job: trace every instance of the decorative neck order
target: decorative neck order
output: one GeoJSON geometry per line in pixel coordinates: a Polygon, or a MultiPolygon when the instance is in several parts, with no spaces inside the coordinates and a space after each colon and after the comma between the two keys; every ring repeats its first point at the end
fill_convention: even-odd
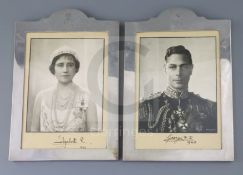
{"type": "Polygon", "coordinates": [[[164,93],[171,98],[176,99],[184,99],[188,97],[189,95],[189,93],[187,89],[185,90],[177,90],[169,86],[168,86],[166,90],[165,89],[164,93]]]}

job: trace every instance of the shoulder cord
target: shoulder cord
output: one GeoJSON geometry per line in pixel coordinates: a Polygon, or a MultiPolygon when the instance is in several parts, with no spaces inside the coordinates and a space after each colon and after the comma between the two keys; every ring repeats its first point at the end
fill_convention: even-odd
{"type": "Polygon", "coordinates": [[[167,115],[170,110],[169,108],[166,108],[166,110],[163,114],[163,116],[161,126],[161,132],[164,132],[166,121],[167,119],[167,115]]]}
{"type": "MultiPolygon", "coordinates": [[[[166,119],[167,114],[169,111],[170,110],[168,106],[170,104],[167,104],[161,107],[158,112],[156,116],[155,122],[152,125],[152,115],[153,117],[151,106],[152,105],[148,104],[148,128],[152,129],[153,128],[158,124],[160,117],[161,119],[161,115],[163,112],[163,118],[162,125],[165,125],[166,119]]],[[[164,126],[162,126],[163,128],[164,130],[164,126]]]]}

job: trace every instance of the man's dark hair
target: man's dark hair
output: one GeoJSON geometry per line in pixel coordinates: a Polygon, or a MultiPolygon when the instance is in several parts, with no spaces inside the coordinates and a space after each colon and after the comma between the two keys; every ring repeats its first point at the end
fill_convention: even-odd
{"type": "Polygon", "coordinates": [[[72,54],[68,53],[64,53],[59,55],[58,55],[54,57],[52,61],[50,66],[49,67],[50,72],[54,75],[55,73],[55,65],[58,59],[62,56],[69,56],[73,58],[75,65],[76,73],[79,71],[80,63],[78,59],[72,54]]]}
{"type": "Polygon", "coordinates": [[[185,55],[188,60],[189,64],[192,64],[192,60],[190,51],[185,48],[184,46],[180,45],[176,46],[173,46],[168,48],[166,52],[165,59],[166,63],[168,58],[168,57],[172,55],[173,54],[181,54],[185,55]]]}

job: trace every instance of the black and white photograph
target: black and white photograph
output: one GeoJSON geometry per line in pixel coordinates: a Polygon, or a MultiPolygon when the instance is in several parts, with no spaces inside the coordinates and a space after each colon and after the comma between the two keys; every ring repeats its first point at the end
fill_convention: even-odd
{"type": "MultiPolygon", "coordinates": [[[[93,59],[99,59],[103,60],[104,52],[104,39],[100,38],[32,38],[30,42],[29,63],[28,95],[27,102],[26,128],[27,132],[95,132],[102,131],[102,96],[94,98],[89,90],[89,86],[94,86],[96,82],[94,82],[87,80],[88,74],[90,72],[96,72],[95,66],[90,65],[93,59]]],[[[100,91],[103,92],[103,66],[102,64],[97,71],[98,81],[100,91]]]]}
{"type": "Polygon", "coordinates": [[[219,87],[217,83],[217,54],[217,38],[214,36],[205,36],[193,37],[187,36],[173,37],[173,33],[168,37],[140,37],[139,67],[139,99],[138,122],[138,133],[217,133],[218,128],[219,109],[217,108],[219,87]]]}
{"type": "Polygon", "coordinates": [[[231,160],[232,153],[233,148],[232,131],[232,98],[230,70],[231,70],[230,39],[230,22],[226,20],[209,20],[197,15],[193,11],[186,9],[180,9],[176,8],[163,11],[160,15],[147,21],[131,23],[126,23],[126,35],[131,37],[126,38],[125,64],[124,79],[124,105],[126,105],[124,112],[123,152],[125,160],[154,161],[178,161],[231,160]]]}
{"type": "Polygon", "coordinates": [[[53,13],[49,16],[36,21],[21,21],[16,24],[14,48],[13,87],[12,93],[13,99],[11,118],[11,129],[9,149],[9,160],[19,161],[30,160],[28,161],[41,160],[116,160],[118,157],[118,132],[116,132],[118,127],[118,65],[118,52],[116,52],[119,45],[118,41],[119,37],[119,26],[117,22],[109,21],[100,21],[88,16],[80,10],[74,9],[64,9],[53,13]]]}

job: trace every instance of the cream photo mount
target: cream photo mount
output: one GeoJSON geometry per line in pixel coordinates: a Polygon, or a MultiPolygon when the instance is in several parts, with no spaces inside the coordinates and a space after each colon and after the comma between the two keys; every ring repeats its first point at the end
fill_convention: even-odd
{"type": "MultiPolygon", "coordinates": [[[[52,44],[58,48],[60,44],[60,46],[65,45],[68,41],[71,42],[74,40],[79,40],[80,44],[76,41],[79,45],[85,44],[85,41],[93,40],[91,49],[95,50],[94,43],[100,40],[102,45],[94,51],[94,53],[101,52],[100,56],[104,57],[101,58],[103,63],[101,67],[103,73],[102,77],[104,77],[102,82],[103,86],[102,97],[101,102],[97,102],[105,109],[107,109],[107,105],[103,99],[107,99],[107,94],[108,90],[107,83],[108,71],[107,73],[108,63],[108,32],[61,32],[51,33],[46,32],[42,33],[26,33],[26,45],[25,64],[24,87],[24,94],[23,117],[22,144],[21,149],[44,149],[67,148],[80,148],[85,149],[94,148],[99,148],[106,149],[107,129],[107,117],[106,110],[101,110],[100,122],[102,123],[101,131],[89,132],[86,131],[82,132],[73,132],[69,131],[59,132],[52,132],[48,131],[40,132],[35,132],[27,131],[27,113],[31,111],[28,110],[29,89],[30,85],[33,81],[30,81],[30,64],[32,53],[34,49],[38,51],[41,48],[35,48],[32,44],[34,40],[48,42],[52,41],[52,44]],[[59,44],[54,43],[55,41],[59,44]]],[[[95,55],[87,57],[90,59],[94,59],[95,55]]],[[[44,43],[42,47],[44,47],[48,44],[44,43]]],[[[53,58],[47,57],[48,61],[53,58]]],[[[35,69],[31,71],[35,74],[35,69]]],[[[39,59],[42,57],[38,57],[35,59],[39,59]]],[[[85,47],[89,46],[87,43],[85,47]]],[[[81,66],[85,67],[86,65],[81,66]]],[[[42,51],[48,52],[44,50],[42,51]]]]}
{"type": "Polygon", "coordinates": [[[116,51],[119,47],[119,23],[111,21],[98,21],[93,18],[89,18],[79,10],[70,9],[57,12],[48,17],[35,22],[20,22],[16,23],[15,39],[15,52],[13,81],[11,131],[10,137],[9,160],[14,161],[33,161],[56,160],[114,160],[118,159],[118,131],[118,117],[118,61],[119,55],[116,51]],[[66,97],[58,83],[67,81],[71,88],[65,92],[68,92],[66,97]],[[65,75],[58,74],[62,68],[65,69],[65,75]],[[43,115],[36,120],[31,117],[43,115]],[[48,105],[55,108],[49,110],[48,105]],[[60,60],[58,65],[60,69],[56,68],[59,59],[60,60]],[[46,117],[49,113],[51,117],[46,117]],[[54,60],[58,55],[58,59],[54,60]]]}
{"type": "MultiPolygon", "coordinates": [[[[124,115],[123,132],[123,160],[128,161],[234,161],[233,121],[232,74],[230,32],[231,24],[229,20],[209,20],[205,18],[199,17],[192,11],[184,8],[174,8],[163,11],[158,17],[142,22],[125,22],[125,34],[124,82],[123,111],[124,115]],[[206,125],[205,129],[199,129],[193,130],[187,122],[180,122],[183,118],[183,104],[180,106],[184,94],[186,99],[187,94],[196,99],[204,99],[210,104],[215,104],[210,101],[217,102],[217,123],[215,127],[206,125]],[[181,91],[182,99],[175,103],[171,104],[172,100],[167,97],[174,98],[172,93],[176,83],[181,86],[184,80],[181,76],[173,83],[173,76],[168,73],[170,64],[174,67],[179,66],[179,62],[171,63],[165,65],[165,60],[174,52],[178,52],[178,49],[191,52],[192,65],[188,74],[187,79],[189,93],[181,91]],[[210,63],[206,59],[210,58],[215,61],[210,63]],[[205,86],[199,88],[201,80],[205,86]],[[175,111],[169,109],[173,104],[175,111]],[[173,119],[178,122],[172,126],[173,119]],[[167,83],[170,83],[169,88],[166,88],[167,83]],[[167,116],[174,117],[168,120],[167,116]],[[198,93],[202,97],[196,97],[198,93]],[[203,94],[199,92],[203,89],[203,94]],[[196,73],[197,77],[192,76],[196,73]],[[205,54],[206,50],[210,51],[205,54]],[[168,127],[165,124],[167,121],[168,127]]],[[[200,105],[197,111],[201,112],[200,105]]],[[[184,113],[190,114],[187,109],[184,113]]]]}
{"type": "MultiPolygon", "coordinates": [[[[220,81],[219,40],[219,31],[177,31],[173,32],[152,32],[136,33],[136,44],[137,42],[135,53],[137,53],[135,62],[136,66],[136,100],[135,127],[135,145],[136,149],[221,149],[221,100],[220,93],[221,95],[220,81]],[[213,86],[211,89],[215,92],[212,94],[216,96],[217,108],[217,113],[216,117],[217,125],[215,133],[201,133],[199,132],[195,133],[191,132],[187,133],[179,132],[166,132],[162,133],[158,132],[144,133],[138,131],[139,117],[139,107],[141,95],[140,88],[141,83],[140,82],[142,74],[146,75],[140,67],[142,61],[140,53],[143,53],[142,46],[150,51],[153,48],[148,48],[148,46],[141,42],[141,39],[150,41],[154,40],[167,40],[161,43],[168,46],[173,45],[188,45],[187,50],[190,45],[194,52],[191,51],[192,56],[196,57],[197,52],[213,52],[209,55],[211,56],[209,60],[203,58],[200,60],[196,60],[192,57],[194,69],[201,66],[197,66],[202,62],[209,61],[209,64],[213,64],[212,71],[217,73],[216,75],[208,74],[210,68],[208,67],[207,71],[203,70],[199,70],[204,73],[204,77],[209,77],[203,81],[199,79],[201,81],[196,81],[196,84],[209,84],[209,86],[213,86]],[[203,49],[203,45],[204,47],[206,42],[214,48],[209,48],[203,49]],[[193,48],[189,42],[197,43],[197,48],[193,48]],[[212,85],[207,82],[211,82],[214,81],[216,85],[212,85]]],[[[154,80],[160,81],[160,77],[152,77],[152,75],[148,75],[154,80]]],[[[152,59],[149,55],[143,59],[152,59]]],[[[160,59],[162,60],[163,56],[159,54],[160,59]]],[[[160,47],[158,52],[162,52],[160,47]]],[[[157,61],[151,61],[151,64],[157,61]]],[[[162,68],[165,63],[161,64],[162,68]]],[[[151,96],[147,98],[151,100],[151,96]]],[[[207,64],[206,65],[202,68],[206,68],[207,64]]],[[[149,66],[147,62],[146,66],[149,66]]],[[[154,72],[156,69],[154,66],[154,72]]],[[[162,77],[165,79],[167,77],[162,77]]],[[[151,45],[151,42],[148,44],[151,45]]],[[[150,93],[154,94],[155,92],[150,93]]],[[[165,48],[166,46],[162,47],[165,48]]]]}

